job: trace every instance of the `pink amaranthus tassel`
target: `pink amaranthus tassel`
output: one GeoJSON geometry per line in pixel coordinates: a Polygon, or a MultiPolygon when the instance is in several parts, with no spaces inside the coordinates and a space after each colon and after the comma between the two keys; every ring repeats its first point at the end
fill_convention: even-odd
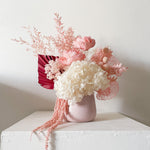
{"type": "Polygon", "coordinates": [[[53,115],[51,119],[42,125],[33,130],[33,132],[37,132],[35,131],[39,130],[41,131],[47,129],[47,134],[45,144],[45,150],[49,149],[48,148],[48,143],[51,132],[59,125],[63,123],[63,121],[65,118],[65,114],[69,113],[68,112],[68,101],[66,100],[57,98],[57,100],[55,106],[53,115]]]}

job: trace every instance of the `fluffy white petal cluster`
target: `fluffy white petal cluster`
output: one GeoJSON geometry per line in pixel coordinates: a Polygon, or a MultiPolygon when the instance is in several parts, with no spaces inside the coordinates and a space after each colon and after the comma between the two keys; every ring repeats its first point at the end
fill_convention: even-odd
{"type": "Polygon", "coordinates": [[[70,66],[61,76],[59,76],[57,81],[55,81],[54,87],[56,91],[56,95],[60,98],[64,99],[69,100],[69,104],[74,104],[72,103],[80,102],[84,96],[93,94],[95,90],[96,91],[98,91],[100,89],[104,90],[105,89],[109,86],[109,81],[107,78],[107,73],[100,68],[100,66],[99,66],[93,62],[85,61],[74,61],[70,66]]]}

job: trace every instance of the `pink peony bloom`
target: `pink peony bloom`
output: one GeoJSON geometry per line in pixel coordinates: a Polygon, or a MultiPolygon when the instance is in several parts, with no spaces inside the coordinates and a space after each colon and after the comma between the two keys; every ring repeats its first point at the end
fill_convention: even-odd
{"type": "Polygon", "coordinates": [[[95,40],[90,37],[84,36],[86,37],[81,38],[83,37],[80,36],[79,35],[73,43],[74,48],[80,49],[86,51],[91,48],[94,47],[95,43],[95,40]]]}
{"type": "Polygon", "coordinates": [[[75,61],[80,60],[80,61],[85,59],[85,54],[84,54],[80,51],[76,49],[73,49],[69,51],[64,51],[60,54],[59,61],[62,65],[66,66],[71,65],[71,63],[75,61]]]}

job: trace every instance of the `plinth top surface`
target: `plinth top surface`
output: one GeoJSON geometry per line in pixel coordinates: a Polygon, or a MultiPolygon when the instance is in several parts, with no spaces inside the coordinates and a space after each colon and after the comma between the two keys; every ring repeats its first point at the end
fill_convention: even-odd
{"type": "MultiPolygon", "coordinates": [[[[122,131],[131,130],[142,130],[146,131],[146,130],[150,131],[150,127],[147,126],[134,120],[127,117],[118,113],[101,113],[103,114],[98,114],[93,122],[77,123],[73,123],[67,122],[63,124],[58,126],[56,132],[63,131],[99,131],[99,130],[103,131],[110,130],[114,131],[119,130],[117,131],[124,130],[122,131]]],[[[37,111],[18,122],[5,130],[6,132],[9,131],[31,131],[37,127],[43,124],[51,118],[53,112],[45,111],[37,111]]]]}

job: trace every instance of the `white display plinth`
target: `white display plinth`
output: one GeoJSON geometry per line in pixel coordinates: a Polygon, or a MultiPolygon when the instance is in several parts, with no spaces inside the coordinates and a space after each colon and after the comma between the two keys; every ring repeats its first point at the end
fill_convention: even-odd
{"type": "MultiPolygon", "coordinates": [[[[53,133],[50,138],[51,138],[49,149],[52,150],[150,150],[150,127],[149,127],[131,119],[118,113],[108,113],[106,114],[97,114],[97,118],[93,122],[81,123],[65,123],[57,128],[53,133]]],[[[30,139],[31,131],[51,118],[52,112],[42,111],[38,111],[25,118],[7,129],[2,132],[1,139],[2,150],[45,150],[45,139],[46,131],[38,134],[33,134],[31,142],[30,139]]]]}

